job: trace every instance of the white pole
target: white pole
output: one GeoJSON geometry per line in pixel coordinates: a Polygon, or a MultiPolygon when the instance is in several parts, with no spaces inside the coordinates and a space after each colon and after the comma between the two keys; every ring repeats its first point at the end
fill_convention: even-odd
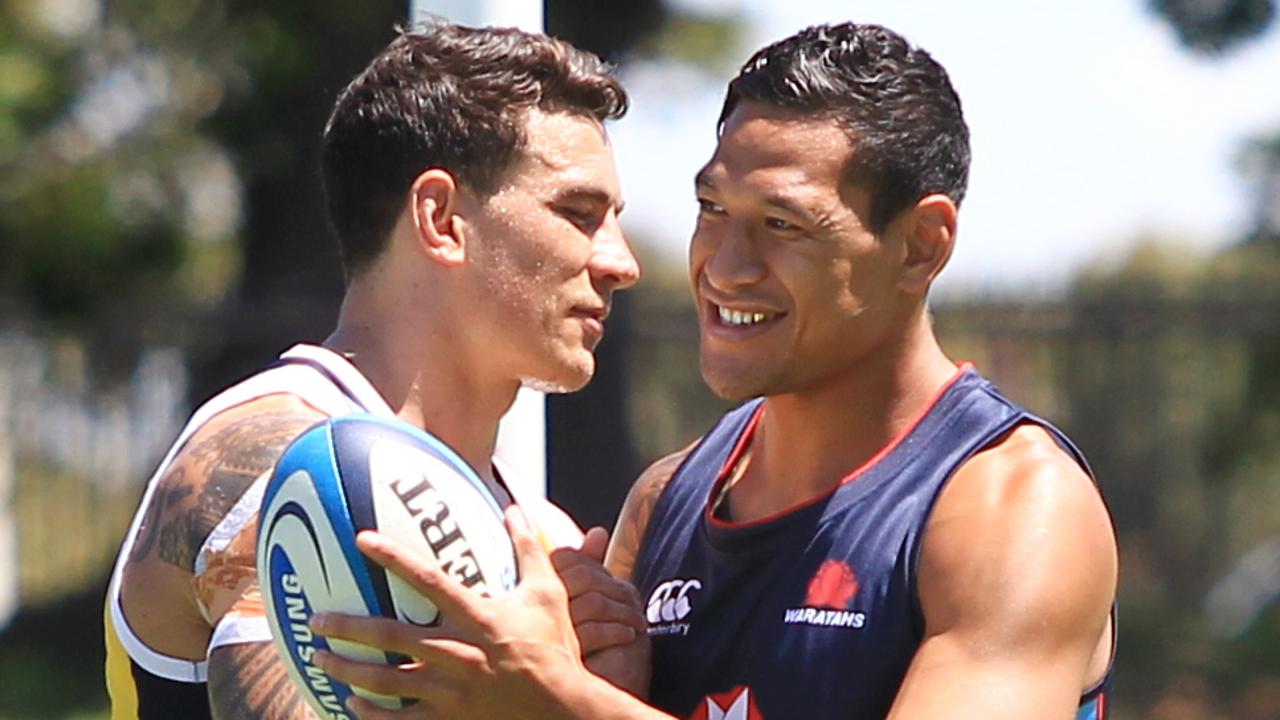
{"type": "MultiPolygon", "coordinates": [[[[545,395],[522,387],[514,404],[500,424],[496,453],[505,462],[518,470],[523,480],[539,495],[545,496],[547,467],[545,395]]],[[[516,27],[529,32],[542,32],[544,28],[543,0],[410,0],[409,17],[411,25],[428,13],[438,15],[463,25],[482,26],[516,27]]]]}
{"type": "Polygon", "coordinates": [[[544,28],[543,0],[410,0],[410,22],[416,21],[427,13],[439,15],[464,25],[483,26],[517,27],[528,32],[542,32],[544,28]]]}
{"type": "MultiPolygon", "coordinates": [[[[8,412],[14,399],[11,389],[9,373],[13,368],[0,364],[0,631],[8,624],[18,609],[19,594],[17,518],[14,503],[16,496],[16,452],[12,446],[13,426],[9,421],[8,412]]],[[[4,338],[0,336],[0,344],[5,343],[4,338]]]]}

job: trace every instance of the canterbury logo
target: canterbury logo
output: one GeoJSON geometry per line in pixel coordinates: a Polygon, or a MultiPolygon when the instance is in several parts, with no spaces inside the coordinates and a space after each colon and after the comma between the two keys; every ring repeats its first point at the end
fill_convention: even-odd
{"type": "Polygon", "coordinates": [[[648,600],[646,616],[650,624],[683,620],[691,610],[689,594],[702,588],[701,580],[696,579],[673,579],[662,583],[655,587],[648,600]]]}

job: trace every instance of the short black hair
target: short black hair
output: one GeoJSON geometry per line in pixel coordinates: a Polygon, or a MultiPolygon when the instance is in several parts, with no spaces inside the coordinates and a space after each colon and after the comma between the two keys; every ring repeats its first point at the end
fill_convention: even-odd
{"type": "Polygon", "coordinates": [[[343,263],[348,279],[368,266],[381,254],[417,176],[431,167],[443,167],[469,189],[484,197],[493,193],[525,144],[524,113],[529,109],[580,114],[602,121],[623,116],[627,109],[628,97],[617,79],[598,57],[557,39],[512,28],[471,28],[436,18],[409,31],[403,30],[340,94],[324,131],[321,165],[329,215],[340,242],[343,263]]]}
{"type": "Polygon", "coordinates": [[[870,229],[880,235],[897,214],[931,193],[943,193],[959,204],[966,191],[970,158],[969,135],[959,99],[944,68],[927,53],[888,28],[871,24],[846,23],[817,25],[761,49],[748,60],[730,83],[719,121],[720,129],[742,101],[754,102],[806,115],[834,119],[849,133],[855,148],[845,175],[850,181],[872,193],[870,229]]]}

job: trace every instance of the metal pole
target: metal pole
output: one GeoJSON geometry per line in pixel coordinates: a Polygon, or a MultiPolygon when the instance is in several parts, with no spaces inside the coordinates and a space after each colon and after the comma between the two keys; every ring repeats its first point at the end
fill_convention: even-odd
{"type": "Polygon", "coordinates": [[[543,0],[410,0],[410,21],[416,21],[427,13],[439,15],[461,24],[476,26],[488,25],[492,26],[515,27],[531,32],[542,32],[544,28],[543,0]]]}
{"type": "MultiPolygon", "coordinates": [[[[13,400],[9,375],[11,368],[0,364],[0,631],[7,625],[17,611],[19,602],[19,584],[17,515],[15,507],[16,495],[16,452],[13,446],[13,427],[8,415],[13,400]]],[[[5,339],[0,336],[0,344],[5,344],[5,339]]]]}

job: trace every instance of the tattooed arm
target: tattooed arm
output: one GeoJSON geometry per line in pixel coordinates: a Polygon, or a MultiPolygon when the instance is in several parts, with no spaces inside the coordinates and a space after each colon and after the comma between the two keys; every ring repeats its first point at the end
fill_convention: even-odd
{"type": "Polygon", "coordinates": [[[210,533],[254,481],[272,468],[284,449],[300,432],[324,416],[297,400],[287,396],[272,396],[224,412],[191,437],[161,480],[129,559],[130,565],[157,561],[190,573],[201,546],[210,533]]]}
{"type": "Polygon", "coordinates": [[[696,446],[696,442],[682,450],[656,461],[640,475],[630,491],[621,510],[606,556],[605,565],[615,577],[631,580],[637,554],[645,533],[654,506],[673,475],[688,454],[696,446]]]}
{"type": "MultiPolygon", "coordinates": [[[[123,571],[121,603],[131,629],[149,647],[164,654],[195,660],[204,659],[214,625],[227,614],[262,615],[253,551],[256,543],[256,518],[249,522],[199,577],[193,574],[196,558],[205,540],[257,478],[270,471],[288,443],[324,415],[291,396],[275,394],[226,411],[210,421],[186,442],[157,487],[123,571]]],[[[210,700],[218,717],[300,718],[312,717],[288,683],[285,671],[269,644],[248,644],[216,650],[209,666],[210,700]]]]}
{"type": "Polygon", "coordinates": [[[234,720],[249,718],[256,720],[312,720],[315,715],[289,679],[285,665],[271,643],[246,643],[216,648],[210,655],[208,669],[208,687],[212,716],[219,719],[234,720]]]}

